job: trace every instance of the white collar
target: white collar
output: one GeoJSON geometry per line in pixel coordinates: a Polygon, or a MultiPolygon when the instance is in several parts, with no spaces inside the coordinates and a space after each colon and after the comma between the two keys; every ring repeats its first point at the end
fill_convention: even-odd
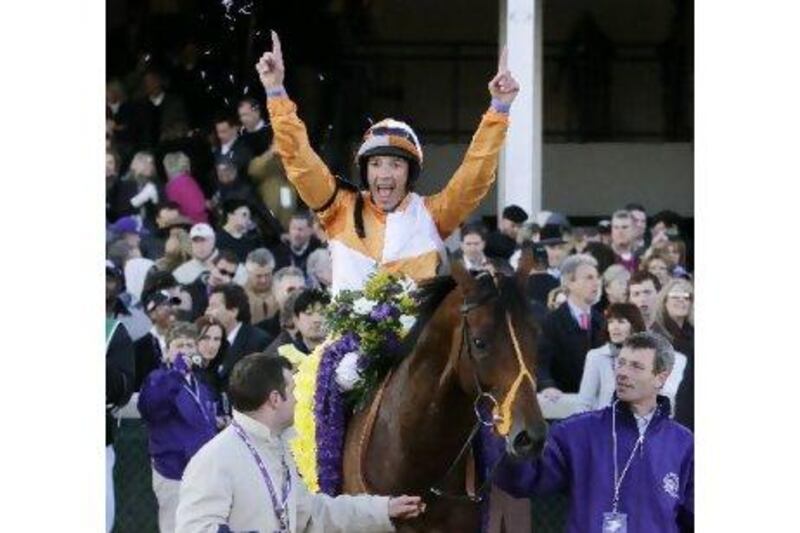
{"type": "Polygon", "coordinates": [[[162,91],[160,94],[154,97],[150,97],[149,99],[151,103],[157,107],[161,105],[166,94],[162,91]]]}
{"type": "Polygon", "coordinates": [[[119,110],[122,102],[118,102],[114,103],[108,104],[110,109],[111,109],[113,114],[119,113],[118,112],[119,110]]]}
{"type": "Polygon", "coordinates": [[[165,337],[160,334],[157,329],[155,325],[151,327],[150,332],[153,336],[158,342],[162,352],[162,357],[166,355],[167,349],[166,341],[165,337]]]}
{"type": "Polygon", "coordinates": [[[579,317],[584,314],[588,315],[591,322],[591,307],[585,311],[572,302],[568,297],[567,299],[567,304],[574,318],[580,323],[579,317]]]}
{"type": "Polygon", "coordinates": [[[242,324],[242,322],[238,322],[236,327],[227,335],[227,338],[229,345],[233,345],[234,342],[241,328],[242,324]]]}
{"type": "Polygon", "coordinates": [[[233,145],[236,141],[238,137],[233,138],[230,142],[223,144],[220,145],[220,150],[222,155],[227,155],[227,154],[231,149],[233,145]]]}
{"type": "Polygon", "coordinates": [[[292,427],[286,430],[281,433],[277,434],[267,426],[245,414],[233,409],[232,412],[233,418],[247,434],[247,435],[255,440],[263,442],[269,445],[278,446],[282,446],[287,438],[293,435],[292,427]]]}
{"type": "Polygon", "coordinates": [[[465,265],[466,266],[468,270],[483,270],[484,268],[482,264],[471,261],[465,254],[463,257],[465,265]]]}
{"type": "Polygon", "coordinates": [[[261,119],[257,124],[253,130],[249,130],[246,128],[244,128],[244,131],[251,133],[253,133],[257,132],[266,127],[266,125],[263,119],[261,119]]]}
{"type": "Polygon", "coordinates": [[[633,415],[637,424],[640,435],[644,434],[647,427],[655,414],[656,408],[655,408],[648,413],[648,414],[641,416],[633,412],[633,415]]]}

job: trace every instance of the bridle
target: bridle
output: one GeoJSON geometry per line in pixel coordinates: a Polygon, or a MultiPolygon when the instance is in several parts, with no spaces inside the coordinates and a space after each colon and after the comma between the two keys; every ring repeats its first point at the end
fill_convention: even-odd
{"type": "MultiPolygon", "coordinates": [[[[429,488],[430,492],[439,497],[476,502],[482,502],[484,492],[493,479],[494,473],[502,458],[495,463],[484,481],[478,489],[471,494],[468,488],[465,494],[454,494],[446,492],[441,486],[450,477],[459,461],[469,450],[473,439],[478,432],[481,426],[494,427],[501,436],[506,437],[512,425],[511,407],[525,378],[530,382],[535,397],[536,389],[536,380],[523,359],[516,332],[509,311],[505,311],[506,323],[519,366],[518,374],[502,401],[498,402],[493,394],[484,390],[481,385],[477,370],[477,360],[472,351],[472,335],[467,317],[470,312],[487,304],[499,295],[498,290],[491,294],[473,302],[468,301],[466,297],[460,308],[462,333],[460,346],[456,359],[457,364],[463,355],[465,346],[467,356],[471,364],[472,374],[477,392],[472,404],[477,419],[469,435],[455,458],[440,481],[429,488]],[[484,420],[480,407],[484,398],[492,404],[491,420],[484,420]]],[[[496,290],[498,286],[496,276],[491,276],[496,290]]]]}

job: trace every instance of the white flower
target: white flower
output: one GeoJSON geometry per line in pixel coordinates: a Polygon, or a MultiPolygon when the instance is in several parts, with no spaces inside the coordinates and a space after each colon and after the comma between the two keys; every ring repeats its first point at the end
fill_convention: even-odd
{"type": "Polygon", "coordinates": [[[368,315],[376,305],[378,302],[362,297],[354,301],[353,306],[354,312],[360,315],[368,315]]]}
{"type": "Polygon", "coordinates": [[[336,369],[335,374],[335,380],[341,390],[345,392],[351,390],[360,382],[362,378],[358,370],[358,365],[359,353],[355,352],[350,352],[345,354],[336,369]]]}
{"type": "Polygon", "coordinates": [[[408,332],[413,326],[417,319],[413,316],[404,314],[400,316],[399,320],[405,333],[408,332]]]}
{"type": "Polygon", "coordinates": [[[398,281],[405,294],[416,290],[417,286],[415,282],[411,278],[406,277],[398,281]]]}

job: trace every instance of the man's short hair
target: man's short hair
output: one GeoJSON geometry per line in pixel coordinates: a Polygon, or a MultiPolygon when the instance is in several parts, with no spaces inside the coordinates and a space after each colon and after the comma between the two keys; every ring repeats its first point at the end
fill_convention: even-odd
{"type": "Polygon", "coordinates": [[[250,307],[248,297],[244,289],[236,283],[228,283],[213,288],[208,296],[218,293],[223,295],[225,302],[225,308],[229,310],[238,310],[237,321],[250,325],[251,319],[250,307]]]}
{"type": "Polygon", "coordinates": [[[521,224],[527,220],[528,216],[527,212],[519,206],[513,204],[504,208],[502,212],[502,218],[508,219],[517,224],[521,224]]]}
{"type": "Polygon", "coordinates": [[[189,157],[184,152],[179,151],[166,154],[163,159],[163,163],[165,172],[169,178],[185,173],[190,172],[191,166],[189,157]]]}
{"type": "Polygon", "coordinates": [[[263,116],[259,102],[255,98],[249,97],[245,97],[240,100],[237,106],[237,108],[244,104],[248,104],[252,108],[258,112],[260,116],[263,116]]]}
{"type": "Polygon", "coordinates": [[[657,292],[661,290],[661,284],[657,277],[651,273],[647,271],[642,271],[640,270],[633,273],[630,278],[628,282],[628,287],[641,284],[647,281],[652,281],[653,284],[657,292]]]}
{"type": "Polygon", "coordinates": [[[270,269],[274,269],[275,265],[275,260],[274,256],[270,250],[266,248],[257,248],[249,253],[246,258],[246,263],[251,263],[263,267],[267,267],[270,269]]]}
{"type": "Polygon", "coordinates": [[[173,324],[166,333],[165,339],[167,347],[169,347],[173,341],[179,338],[190,338],[196,341],[199,336],[199,331],[196,325],[188,322],[178,321],[173,324]]]}
{"type": "Polygon", "coordinates": [[[299,316],[302,313],[307,311],[317,305],[327,306],[330,302],[330,297],[326,292],[319,289],[304,289],[297,292],[297,296],[294,301],[293,306],[293,312],[295,316],[299,316]]]}
{"type": "Polygon", "coordinates": [[[681,216],[677,213],[673,211],[669,210],[664,210],[659,212],[652,216],[651,221],[651,226],[654,226],[659,223],[663,223],[665,226],[670,227],[672,226],[679,227],[681,222],[681,216]]]}
{"type": "Polygon", "coordinates": [[[471,235],[478,235],[483,241],[487,241],[487,231],[484,225],[480,223],[474,223],[465,225],[461,231],[461,241],[463,242],[466,236],[471,235]]]}
{"type": "Polygon", "coordinates": [[[156,214],[160,214],[160,212],[167,209],[172,210],[180,211],[180,207],[179,204],[173,201],[164,201],[166,202],[159,203],[156,208],[156,214]]]}
{"type": "Polygon", "coordinates": [[[646,211],[642,204],[633,202],[632,202],[625,205],[624,209],[630,212],[633,211],[640,211],[644,213],[646,213],[646,211]]]}
{"type": "Polygon", "coordinates": [[[234,127],[238,126],[239,124],[238,116],[228,112],[222,112],[215,115],[213,122],[215,126],[221,123],[227,123],[229,126],[234,127]]]}
{"type": "Polygon", "coordinates": [[[286,382],[283,371],[285,369],[291,371],[293,367],[287,358],[277,355],[267,355],[266,353],[256,352],[245,356],[235,364],[232,370],[228,386],[228,394],[232,405],[238,412],[248,412],[257,410],[266,402],[272,392],[277,391],[285,400],[286,396],[286,382]]]}
{"type": "Polygon", "coordinates": [[[291,213],[290,220],[301,220],[306,221],[309,227],[313,227],[313,216],[308,210],[304,209],[299,209],[291,213]]]}
{"type": "Polygon", "coordinates": [[[309,254],[306,261],[306,271],[310,274],[314,273],[324,261],[331,261],[330,251],[324,247],[320,247],[309,254]]]}
{"type": "Polygon", "coordinates": [[[647,349],[651,349],[655,351],[655,355],[653,369],[654,374],[658,374],[664,371],[668,371],[673,368],[675,356],[672,345],[662,336],[656,333],[648,331],[636,333],[627,338],[623,343],[623,347],[634,350],[647,349]]]}
{"type": "Polygon", "coordinates": [[[616,219],[632,219],[632,218],[629,211],[624,209],[620,209],[620,210],[615,211],[612,216],[612,221],[616,219]]]}
{"type": "Polygon", "coordinates": [[[299,268],[294,266],[287,266],[277,270],[274,274],[273,279],[273,283],[276,284],[280,283],[284,278],[291,277],[299,277],[305,279],[305,275],[303,271],[299,268]]]}
{"type": "Polygon", "coordinates": [[[216,266],[222,259],[229,263],[238,265],[239,262],[238,257],[234,252],[228,249],[221,249],[212,261],[212,264],[216,266]]]}
{"type": "Polygon", "coordinates": [[[575,254],[565,258],[560,267],[562,283],[565,286],[567,281],[574,281],[576,273],[579,267],[583,265],[587,265],[597,269],[597,260],[589,254],[575,254]]]}

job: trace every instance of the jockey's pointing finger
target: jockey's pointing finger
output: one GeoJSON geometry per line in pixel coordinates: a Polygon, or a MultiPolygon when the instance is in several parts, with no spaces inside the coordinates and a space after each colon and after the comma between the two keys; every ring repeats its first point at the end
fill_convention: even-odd
{"type": "Polygon", "coordinates": [[[502,50],[499,58],[498,69],[498,73],[504,73],[508,72],[507,59],[507,48],[505,45],[502,50]]]}
{"type": "Polygon", "coordinates": [[[277,57],[282,59],[282,52],[280,40],[277,33],[273,30],[271,31],[272,41],[272,51],[277,57]]]}

